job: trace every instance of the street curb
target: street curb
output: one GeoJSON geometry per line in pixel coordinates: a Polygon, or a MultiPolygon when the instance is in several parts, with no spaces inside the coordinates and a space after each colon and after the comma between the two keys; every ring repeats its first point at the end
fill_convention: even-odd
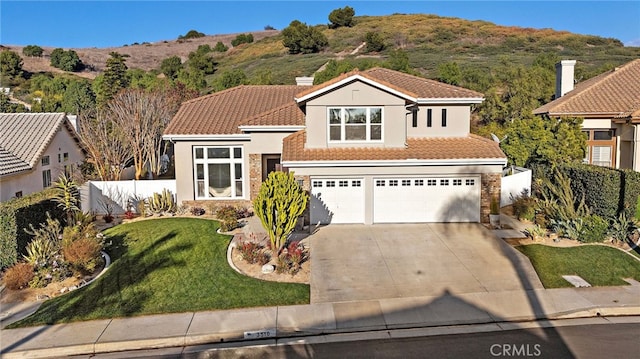
{"type": "MultiPolygon", "coordinates": [[[[640,306],[631,306],[629,307],[597,307],[553,314],[536,318],[520,318],[516,321],[497,321],[466,323],[454,323],[447,325],[407,325],[406,327],[387,324],[379,328],[364,327],[360,328],[338,329],[326,329],[315,332],[305,331],[298,331],[285,328],[278,330],[276,336],[268,339],[279,341],[292,342],[308,337],[325,335],[350,334],[356,336],[368,332],[414,330],[423,329],[432,331],[425,331],[421,335],[432,336],[448,334],[458,334],[470,332],[472,326],[479,326],[486,329],[495,326],[501,330],[512,330],[517,329],[518,325],[539,321],[626,316],[640,315],[640,306]]],[[[39,349],[2,353],[2,357],[7,359],[18,358],[41,358],[80,355],[89,355],[140,350],[146,350],[226,343],[245,343],[258,342],[268,338],[252,339],[246,339],[243,332],[229,332],[225,333],[217,333],[156,338],[114,342],[99,342],[100,337],[93,343],[81,344],[70,346],[39,349]]]]}

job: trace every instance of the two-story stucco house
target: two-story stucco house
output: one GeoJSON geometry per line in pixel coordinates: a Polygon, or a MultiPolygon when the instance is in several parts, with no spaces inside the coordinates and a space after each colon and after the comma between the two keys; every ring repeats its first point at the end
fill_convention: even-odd
{"type": "Polygon", "coordinates": [[[4,201],[42,190],[49,187],[57,180],[60,175],[85,159],[85,155],[77,134],[67,116],[63,113],[0,113],[0,201],[4,201]]]}
{"type": "Polygon", "coordinates": [[[364,71],[353,71],[316,86],[241,86],[185,102],[165,131],[164,138],[174,143],[178,202],[217,201],[229,203],[247,202],[254,198],[268,173],[277,169],[293,171],[301,184],[311,195],[309,218],[312,224],[331,223],[487,222],[491,199],[500,196],[501,171],[507,159],[496,142],[470,134],[471,107],[484,101],[481,93],[382,68],[375,68],[364,71]]]}
{"type": "Polygon", "coordinates": [[[587,151],[584,162],[602,166],[640,171],[640,58],[575,85],[574,84],[574,72],[575,60],[565,60],[556,64],[556,91],[554,100],[534,110],[534,114],[547,116],[551,118],[568,117],[583,117],[583,130],[587,135],[587,151]]]}

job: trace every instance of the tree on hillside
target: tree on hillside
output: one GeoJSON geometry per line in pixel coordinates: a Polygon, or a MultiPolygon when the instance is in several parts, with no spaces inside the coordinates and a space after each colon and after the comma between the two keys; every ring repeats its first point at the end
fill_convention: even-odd
{"type": "Polygon", "coordinates": [[[370,31],[365,34],[366,50],[368,52],[379,52],[383,50],[385,46],[384,40],[379,32],[370,31]]]}
{"type": "Polygon", "coordinates": [[[237,86],[244,84],[248,82],[246,74],[240,69],[234,69],[232,70],[228,70],[222,73],[218,81],[218,86],[215,87],[218,91],[231,88],[237,86]]]}
{"type": "Polygon", "coordinates": [[[188,39],[204,37],[206,35],[203,33],[199,32],[195,30],[190,30],[184,35],[179,35],[178,39],[180,40],[184,39],[188,39]]]}
{"type": "Polygon", "coordinates": [[[411,71],[409,64],[409,60],[408,53],[401,49],[396,49],[391,51],[387,60],[383,65],[386,68],[407,73],[411,71]]]}
{"type": "Polygon", "coordinates": [[[50,65],[54,67],[58,68],[64,71],[74,72],[82,69],[84,66],[82,62],[77,54],[74,50],[70,50],[66,51],[61,48],[57,48],[53,50],[50,56],[50,65]]]}
{"type": "Polygon", "coordinates": [[[213,51],[220,52],[226,52],[228,49],[229,48],[220,41],[218,41],[213,49],[213,51]]]}
{"type": "Polygon", "coordinates": [[[129,141],[129,149],[134,160],[135,174],[136,179],[143,178],[147,165],[153,178],[157,178],[160,173],[161,163],[160,159],[164,152],[162,133],[172,117],[171,107],[166,98],[160,91],[148,92],[132,89],[125,89],[116,95],[108,104],[107,109],[112,115],[113,122],[129,141]]]}
{"type": "Polygon", "coordinates": [[[103,106],[117,93],[121,90],[129,86],[129,81],[127,75],[128,68],[126,64],[126,58],[129,55],[125,55],[115,52],[111,52],[110,57],[106,62],[106,68],[104,72],[94,80],[94,90],[96,94],[98,106],[103,106]]]}
{"type": "Polygon", "coordinates": [[[22,104],[19,104],[10,102],[10,98],[6,95],[4,93],[0,93],[0,112],[3,113],[20,113],[29,112],[26,107],[22,104]]]}
{"type": "Polygon", "coordinates": [[[448,63],[443,63],[438,66],[438,80],[445,83],[458,86],[462,81],[462,72],[460,68],[456,62],[446,62],[448,63]]]}
{"type": "Polygon", "coordinates": [[[182,68],[182,62],[179,56],[170,56],[172,57],[165,58],[162,62],[160,68],[161,71],[167,78],[172,80],[176,78],[179,72],[182,68]]]}
{"type": "Polygon", "coordinates": [[[34,45],[28,45],[23,48],[23,55],[31,57],[41,57],[43,54],[43,50],[40,46],[34,45]]]}
{"type": "Polygon", "coordinates": [[[83,79],[84,80],[75,81],[71,82],[65,91],[62,100],[62,110],[67,113],[74,114],[80,116],[86,112],[94,110],[96,103],[96,97],[89,82],[83,79]]]}
{"type": "Polygon", "coordinates": [[[7,76],[10,79],[15,79],[22,76],[23,72],[23,61],[21,57],[15,52],[10,50],[3,50],[0,54],[0,74],[3,77],[7,76]]]}
{"type": "Polygon", "coordinates": [[[302,53],[306,54],[311,53],[316,53],[322,50],[328,45],[328,41],[324,34],[314,27],[311,27],[297,20],[293,20],[287,28],[283,29],[282,34],[284,38],[283,41],[283,45],[288,48],[290,54],[295,54],[302,53]]]}
{"type": "Polygon", "coordinates": [[[380,65],[376,60],[366,58],[364,59],[346,59],[338,61],[333,59],[328,61],[323,71],[317,72],[314,76],[314,85],[322,83],[343,74],[353,70],[357,68],[361,71],[380,65]]]}
{"type": "Polygon", "coordinates": [[[343,8],[335,9],[329,14],[328,18],[330,22],[329,27],[331,28],[346,27],[350,27],[354,25],[353,17],[355,16],[355,11],[352,7],[346,6],[343,8]]]}
{"type": "Polygon", "coordinates": [[[252,34],[240,34],[236,36],[236,38],[231,41],[231,45],[235,47],[236,47],[241,44],[247,43],[251,43],[255,40],[252,34]]]}

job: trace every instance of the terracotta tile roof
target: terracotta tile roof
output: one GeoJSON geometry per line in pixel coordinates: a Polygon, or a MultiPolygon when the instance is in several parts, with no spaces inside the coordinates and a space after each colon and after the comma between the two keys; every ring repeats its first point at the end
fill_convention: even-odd
{"type": "Polygon", "coordinates": [[[308,87],[292,85],[271,85],[249,86],[243,85],[184,102],[166,129],[164,135],[188,135],[199,134],[203,135],[216,134],[238,134],[242,133],[237,127],[254,118],[257,124],[262,120],[255,119],[258,115],[293,102],[294,94],[308,87]]]}
{"type": "Polygon", "coordinates": [[[407,138],[407,148],[383,148],[361,147],[314,149],[305,149],[306,137],[306,130],[301,130],[285,138],[283,144],[282,161],[345,161],[400,160],[414,159],[423,160],[475,159],[507,159],[496,142],[476,135],[471,134],[467,137],[449,138],[407,138]]]}
{"type": "Polygon", "coordinates": [[[548,114],[552,116],[586,116],[605,115],[617,118],[625,118],[640,119],[640,58],[624,65],[585,81],[577,84],[574,89],[563,96],[534,110],[534,114],[548,114]]]}
{"type": "Polygon", "coordinates": [[[72,134],[75,134],[64,113],[0,113],[0,176],[2,176],[32,169],[37,163],[44,152],[60,128],[65,124],[72,134]]]}
{"type": "Polygon", "coordinates": [[[321,90],[353,76],[358,75],[386,86],[413,98],[422,99],[467,98],[483,98],[483,94],[471,90],[408,74],[392,70],[377,67],[363,71],[354,70],[348,73],[343,74],[335,78],[304,91],[296,94],[296,98],[301,98],[321,90]]]}
{"type": "Polygon", "coordinates": [[[292,99],[290,102],[277,108],[268,111],[243,121],[241,125],[246,126],[305,126],[305,114],[292,99]]]}

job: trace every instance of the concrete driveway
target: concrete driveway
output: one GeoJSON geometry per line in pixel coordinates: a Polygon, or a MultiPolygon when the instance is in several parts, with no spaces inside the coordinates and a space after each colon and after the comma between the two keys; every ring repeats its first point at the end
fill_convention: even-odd
{"type": "Polygon", "coordinates": [[[489,230],[479,224],[440,224],[353,225],[331,225],[319,228],[310,238],[311,254],[311,303],[441,295],[447,291],[454,294],[544,288],[528,259],[498,238],[489,230]]]}

